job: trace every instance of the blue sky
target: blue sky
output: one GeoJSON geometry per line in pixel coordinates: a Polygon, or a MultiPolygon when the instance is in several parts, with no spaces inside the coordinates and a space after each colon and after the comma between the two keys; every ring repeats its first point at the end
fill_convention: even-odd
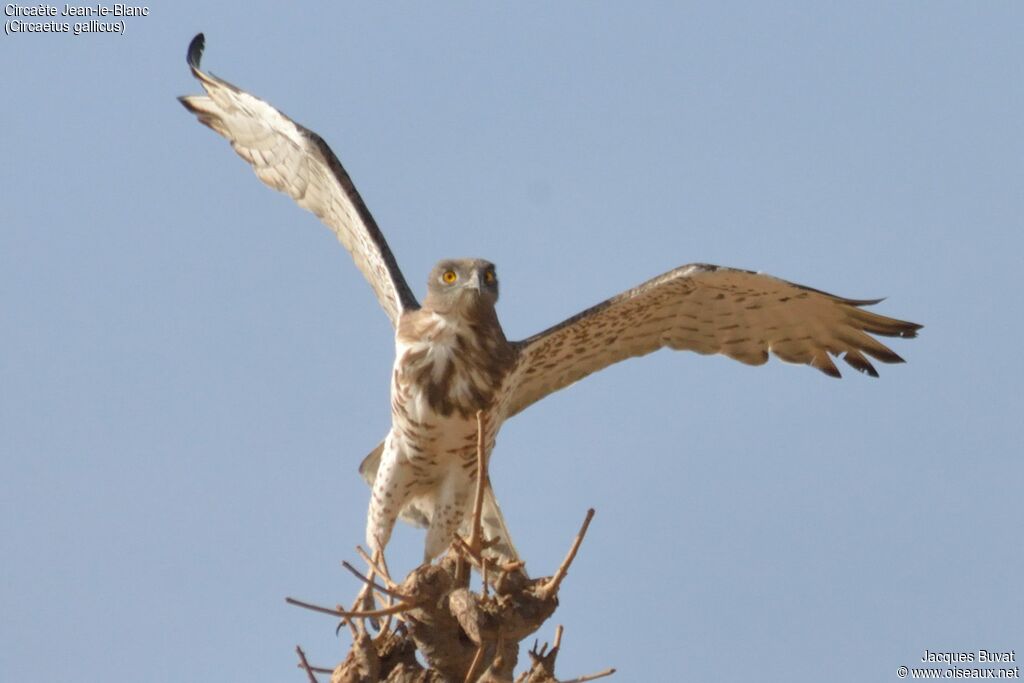
{"type": "MultiPolygon", "coordinates": [[[[286,594],[327,604],[352,598],[358,586],[339,566],[362,537],[368,493],[355,468],[387,430],[390,326],[348,256],[316,219],[261,185],[221,139],[195,123],[174,98],[198,90],[183,61],[189,39],[204,30],[208,69],[268,100],[324,137],[346,165],[419,295],[431,265],[444,256],[481,256],[497,263],[503,287],[499,313],[510,338],[522,338],[678,264],[701,261],[754,269],[851,297],[890,297],[876,310],[927,325],[917,340],[892,342],[908,364],[882,367],[878,381],[849,371],[841,382],[776,360],[756,370],[722,358],[663,352],[614,367],[540,403],[504,426],[491,472],[513,534],[535,575],[553,572],[589,506],[598,513],[542,640],[567,627],[559,672],[567,678],[615,665],[619,680],[890,681],[925,650],[1024,650],[1021,286],[1024,160],[1023,7],[1017,3],[700,4],[664,3],[338,3],[300,7],[253,1],[241,12],[182,1],[127,21],[125,35],[4,35],[0,41],[5,84],[0,253],[0,680],[37,680],[73,671],[76,680],[301,681],[292,648],[301,642],[314,663],[333,665],[344,654],[330,619],[284,605],[286,594]]],[[[388,549],[396,572],[411,568],[422,549],[422,531],[402,528],[388,549]]]]}

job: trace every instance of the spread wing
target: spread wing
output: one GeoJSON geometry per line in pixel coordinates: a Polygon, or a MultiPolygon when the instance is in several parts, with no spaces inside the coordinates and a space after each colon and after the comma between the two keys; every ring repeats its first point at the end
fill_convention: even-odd
{"type": "Polygon", "coordinates": [[[402,311],[419,308],[414,295],[408,286],[382,234],[347,173],[330,148],[317,134],[296,123],[266,102],[221,79],[199,70],[205,40],[201,32],[189,43],[187,62],[207,94],[179,97],[180,102],[203,123],[228,140],[237,153],[251,165],[258,178],[269,186],[289,195],[301,206],[313,212],[336,234],[372,287],[377,298],[394,325],[402,311]]]}
{"type": "Polygon", "coordinates": [[[879,315],[862,309],[882,300],[850,300],[760,273],[696,263],[678,268],[593,307],[518,344],[518,362],[510,377],[509,415],[513,415],[551,393],[625,358],[644,355],[664,347],[707,354],[721,353],[752,366],[766,363],[770,352],[787,362],[808,364],[835,378],[841,376],[830,356],[840,356],[855,369],[877,378],[877,373],[867,356],[886,363],[904,362],[902,358],[868,334],[913,338],[921,325],[879,315]]]}

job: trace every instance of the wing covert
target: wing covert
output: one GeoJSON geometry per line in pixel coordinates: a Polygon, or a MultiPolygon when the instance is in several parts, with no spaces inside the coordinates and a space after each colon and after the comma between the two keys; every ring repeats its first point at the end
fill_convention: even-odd
{"type": "Polygon", "coordinates": [[[903,363],[903,359],[869,334],[910,338],[923,326],[883,316],[862,309],[881,300],[850,300],[760,273],[705,264],[691,264],[671,271],[597,305],[553,327],[518,343],[518,362],[510,376],[509,416],[514,415],[543,397],[613,363],[664,348],[695,351],[702,354],[721,353],[752,366],[766,363],[770,352],[785,361],[810,365],[833,377],[841,376],[830,356],[841,356],[851,367],[877,378],[877,372],[867,357],[886,363],[903,363]]]}
{"type": "Polygon", "coordinates": [[[205,38],[201,32],[190,42],[187,60],[193,74],[206,91],[206,95],[181,96],[179,100],[199,121],[227,139],[238,154],[251,165],[256,174],[265,184],[290,196],[301,206],[311,211],[335,233],[371,286],[379,302],[395,326],[400,313],[420,307],[408,286],[384,237],[341,163],[320,136],[295,122],[266,102],[217,77],[199,70],[205,38]]]}

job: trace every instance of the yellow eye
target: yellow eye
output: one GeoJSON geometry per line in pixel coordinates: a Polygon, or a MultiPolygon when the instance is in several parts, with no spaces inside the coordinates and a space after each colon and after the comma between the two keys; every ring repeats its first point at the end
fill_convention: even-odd
{"type": "Polygon", "coordinates": [[[448,270],[443,273],[442,278],[443,282],[447,284],[453,284],[459,278],[456,272],[452,270],[448,270]]]}
{"type": "Polygon", "coordinates": [[[495,272],[489,270],[485,272],[484,277],[486,284],[494,284],[496,280],[495,272]]]}

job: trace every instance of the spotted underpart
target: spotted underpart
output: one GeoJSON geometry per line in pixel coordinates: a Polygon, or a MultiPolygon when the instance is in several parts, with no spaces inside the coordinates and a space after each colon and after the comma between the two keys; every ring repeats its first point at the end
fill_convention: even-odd
{"type": "MultiPolygon", "coordinates": [[[[401,316],[396,335],[396,351],[391,390],[392,427],[384,443],[373,478],[373,490],[367,524],[367,543],[376,548],[385,546],[398,516],[428,528],[425,555],[427,561],[444,551],[467,522],[477,481],[477,411],[482,411],[484,454],[489,459],[502,418],[503,406],[497,396],[515,360],[515,351],[506,339],[494,310],[498,287],[492,264],[479,260],[442,261],[432,278],[433,285],[422,309],[401,316]],[[459,270],[455,282],[447,286],[441,278],[451,269],[459,270]],[[490,291],[483,281],[490,271],[494,286],[490,291]]],[[[487,488],[483,524],[485,538],[496,540],[493,553],[505,561],[517,557],[491,490],[487,488]]]]}

